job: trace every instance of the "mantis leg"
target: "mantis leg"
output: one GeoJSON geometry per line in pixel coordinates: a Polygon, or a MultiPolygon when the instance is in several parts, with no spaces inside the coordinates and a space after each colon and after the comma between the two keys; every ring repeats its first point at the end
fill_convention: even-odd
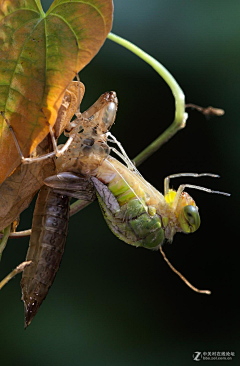
{"type": "MultiPolygon", "coordinates": [[[[200,173],[202,174],[194,173],[177,173],[179,174],[174,174],[166,177],[164,180],[164,195],[167,195],[169,191],[170,179],[174,178],[183,177],[192,177],[196,178],[206,176],[215,178],[219,178],[220,176],[215,174],[207,173],[200,173]]],[[[182,193],[185,189],[186,187],[204,191],[208,193],[212,193],[221,194],[226,196],[230,196],[230,194],[224,192],[216,191],[204,187],[188,184],[181,184],[178,189],[174,200],[173,206],[174,210],[177,206],[178,201],[182,193]]]]}
{"type": "MultiPolygon", "coordinates": [[[[177,191],[176,195],[174,199],[173,206],[174,211],[177,207],[178,201],[182,193],[185,189],[186,187],[195,189],[205,191],[203,192],[218,194],[224,195],[229,197],[231,195],[228,193],[217,191],[212,190],[204,187],[188,184],[184,184],[180,185],[177,191]]],[[[215,176],[213,175],[212,175],[213,177],[215,176]]]]}
{"type": "Polygon", "coordinates": [[[107,137],[107,141],[110,142],[115,143],[118,147],[120,150],[120,152],[114,148],[111,147],[111,150],[115,152],[125,163],[127,166],[129,170],[135,171],[136,169],[135,165],[134,164],[129,158],[122,145],[115,137],[115,136],[110,133],[112,132],[108,132],[106,133],[107,137]],[[109,138],[110,136],[110,140],[109,138]]]}
{"type": "Polygon", "coordinates": [[[12,135],[17,149],[21,158],[21,162],[24,164],[29,164],[34,162],[38,162],[52,157],[55,156],[59,157],[60,156],[66,151],[72,142],[73,138],[74,137],[70,137],[64,146],[60,149],[57,146],[57,142],[52,128],[49,124],[49,131],[52,141],[54,151],[50,153],[44,154],[42,156],[30,158],[24,158],[23,154],[20,147],[13,129],[9,122],[6,118],[3,112],[1,112],[2,115],[4,119],[7,124],[12,135]]]}
{"type": "Polygon", "coordinates": [[[196,178],[204,176],[207,176],[215,178],[219,178],[221,176],[209,173],[200,173],[202,174],[194,173],[177,173],[179,174],[175,174],[167,176],[164,180],[164,195],[166,195],[169,191],[170,179],[175,178],[182,177],[186,177],[186,176],[190,177],[194,177],[196,178]]]}

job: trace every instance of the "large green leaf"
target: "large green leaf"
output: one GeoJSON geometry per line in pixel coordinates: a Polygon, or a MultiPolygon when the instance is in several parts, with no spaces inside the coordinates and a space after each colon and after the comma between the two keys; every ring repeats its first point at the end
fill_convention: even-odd
{"type": "MultiPolygon", "coordinates": [[[[49,131],[46,120],[53,126],[65,91],[67,87],[74,77],[94,56],[98,52],[111,28],[113,8],[112,0],[56,0],[45,15],[43,11],[39,0],[2,0],[0,4],[0,111],[3,111],[13,128],[22,151],[26,158],[43,139],[49,131]]],[[[20,162],[19,156],[12,137],[4,119],[0,115],[0,183],[9,175],[20,162]]]]}

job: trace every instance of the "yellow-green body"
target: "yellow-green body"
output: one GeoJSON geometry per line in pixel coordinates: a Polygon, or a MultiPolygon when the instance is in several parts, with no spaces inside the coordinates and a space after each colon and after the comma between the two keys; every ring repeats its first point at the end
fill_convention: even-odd
{"type": "Polygon", "coordinates": [[[195,204],[191,197],[185,192],[180,197],[177,207],[173,207],[174,199],[176,195],[176,191],[170,190],[168,194],[164,196],[146,181],[136,172],[129,169],[114,158],[109,156],[99,167],[96,176],[92,179],[98,194],[98,199],[108,225],[115,235],[127,243],[137,247],[141,246],[150,249],[159,247],[165,239],[172,241],[174,234],[183,230],[179,220],[180,214],[183,207],[195,204]]]}

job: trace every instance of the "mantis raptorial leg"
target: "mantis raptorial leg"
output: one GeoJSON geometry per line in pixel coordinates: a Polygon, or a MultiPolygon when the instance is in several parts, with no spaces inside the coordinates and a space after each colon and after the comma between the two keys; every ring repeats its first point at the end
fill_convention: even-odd
{"type": "Polygon", "coordinates": [[[55,156],[59,157],[60,156],[68,149],[72,142],[73,138],[71,136],[68,140],[64,146],[60,149],[58,149],[57,144],[52,127],[49,124],[49,132],[51,137],[54,150],[54,151],[50,153],[44,154],[42,156],[30,158],[26,158],[24,157],[17,139],[13,129],[8,120],[5,116],[3,112],[1,112],[2,115],[6,123],[7,124],[12,135],[17,149],[21,159],[21,163],[25,164],[29,164],[35,162],[39,162],[41,161],[52,157],[55,156]]]}
{"type": "MultiPolygon", "coordinates": [[[[58,147],[57,142],[53,130],[51,126],[46,119],[46,123],[48,124],[49,129],[49,133],[51,137],[53,148],[54,151],[37,157],[26,158],[24,157],[17,139],[14,131],[8,120],[2,111],[1,113],[6,123],[7,124],[12,135],[17,149],[21,159],[22,164],[30,164],[35,162],[37,163],[43,160],[50,158],[54,156],[59,157],[63,155],[68,149],[72,143],[75,137],[74,129],[81,129],[81,125],[84,121],[86,122],[91,119],[91,117],[102,109],[110,101],[105,98],[105,94],[103,94],[89,109],[82,113],[80,113],[80,105],[75,112],[77,118],[72,121],[66,121],[65,125],[65,129],[67,133],[68,139],[66,143],[60,148],[58,147]],[[73,131],[73,133],[68,133],[68,131],[73,131]]],[[[112,98],[116,97],[116,93],[112,91],[112,98]]]]}

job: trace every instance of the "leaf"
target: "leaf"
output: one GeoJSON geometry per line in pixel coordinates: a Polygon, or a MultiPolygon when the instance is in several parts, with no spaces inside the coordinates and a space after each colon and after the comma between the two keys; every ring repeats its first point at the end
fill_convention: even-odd
{"type": "MultiPolygon", "coordinates": [[[[43,186],[45,178],[56,174],[56,171],[54,159],[50,158],[44,160],[25,165],[21,164],[2,184],[0,187],[0,231],[8,226],[19,217],[22,211],[28,207],[36,193],[43,186]]],[[[76,110],[77,104],[81,102],[84,92],[84,84],[74,81],[69,86],[65,93],[61,106],[58,112],[57,120],[55,126],[55,134],[56,138],[59,137],[62,132],[73,116],[76,110]]],[[[42,155],[52,150],[52,145],[49,133],[37,147],[32,154],[34,156],[42,155]]]]}
{"type": "MultiPolygon", "coordinates": [[[[29,205],[37,192],[43,184],[45,178],[55,174],[55,165],[52,158],[48,158],[38,163],[34,163],[27,165],[21,164],[2,184],[0,188],[0,230],[1,230],[11,224],[14,220],[18,218],[21,212],[25,210],[29,205]]],[[[37,147],[34,155],[40,155],[47,152],[46,148],[51,141],[46,137],[37,147]]]]}
{"type": "MultiPolygon", "coordinates": [[[[33,151],[49,132],[46,120],[53,126],[65,91],[68,86],[77,73],[90,61],[99,50],[111,28],[113,7],[112,0],[56,0],[45,15],[43,11],[39,0],[2,0],[0,6],[0,111],[3,111],[12,126],[23,154],[26,158],[33,151]]],[[[20,159],[13,138],[5,121],[1,115],[0,120],[0,154],[1,158],[0,183],[19,165],[20,159]]]]}

